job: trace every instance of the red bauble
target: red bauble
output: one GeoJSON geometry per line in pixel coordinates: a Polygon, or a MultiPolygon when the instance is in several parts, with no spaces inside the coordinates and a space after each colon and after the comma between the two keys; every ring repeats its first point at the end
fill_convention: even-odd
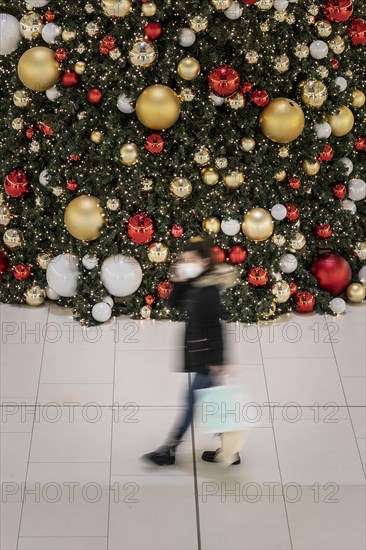
{"type": "Polygon", "coordinates": [[[328,223],[324,224],[318,224],[316,227],[316,233],[317,237],[322,238],[320,239],[325,239],[329,238],[332,234],[332,230],[333,232],[331,225],[328,223]]]}
{"type": "Polygon", "coordinates": [[[169,296],[173,288],[173,286],[172,282],[168,280],[164,280],[159,283],[157,288],[158,292],[158,296],[163,299],[167,299],[169,296]]]}
{"type": "Polygon", "coordinates": [[[102,91],[98,88],[97,87],[93,87],[88,91],[87,96],[87,101],[92,105],[96,106],[100,104],[103,100],[104,95],[102,91]]]}
{"type": "Polygon", "coordinates": [[[232,264],[240,264],[244,262],[247,257],[247,252],[241,246],[237,245],[235,246],[234,246],[229,250],[228,255],[229,259],[232,264]]]}
{"type": "Polygon", "coordinates": [[[339,61],[337,59],[333,58],[330,63],[331,63],[332,68],[335,70],[337,70],[339,67],[339,61]]]}
{"type": "Polygon", "coordinates": [[[318,287],[323,290],[327,291],[334,296],[337,296],[346,290],[352,279],[352,272],[349,264],[342,256],[332,253],[328,254],[322,254],[313,261],[310,268],[310,272],[316,277],[318,283],[318,287]]]}
{"type": "Polygon", "coordinates": [[[353,11],[353,7],[352,0],[327,0],[327,2],[323,8],[324,15],[331,21],[338,22],[344,22],[348,20],[352,15],[353,11]]]}
{"type": "Polygon", "coordinates": [[[31,271],[30,267],[24,264],[18,264],[13,267],[13,274],[15,279],[21,281],[28,279],[30,277],[31,271]]]}
{"type": "Polygon", "coordinates": [[[102,41],[103,46],[107,48],[109,50],[113,50],[115,47],[115,43],[116,39],[112,35],[108,35],[104,37],[102,41]]]}
{"type": "Polygon", "coordinates": [[[154,225],[152,219],[145,213],[141,213],[135,215],[130,218],[128,222],[127,231],[128,235],[133,242],[137,244],[146,244],[152,241],[155,231],[154,225]]]}
{"type": "Polygon", "coordinates": [[[28,128],[27,127],[25,134],[26,138],[30,140],[33,139],[33,138],[35,134],[35,130],[33,126],[28,128]]]}
{"type": "Polygon", "coordinates": [[[218,245],[214,245],[212,248],[212,253],[215,260],[217,264],[224,263],[226,258],[226,254],[224,250],[219,246],[218,245]]]}
{"type": "Polygon", "coordinates": [[[155,40],[159,38],[162,35],[163,29],[162,25],[158,22],[151,21],[146,24],[144,28],[144,32],[147,38],[151,40],[155,40]]]}
{"type": "Polygon", "coordinates": [[[0,251],[0,273],[6,272],[9,269],[10,265],[10,259],[8,255],[5,251],[1,250],[0,251]]]}
{"type": "Polygon", "coordinates": [[[289,281],[290,290],[290,294],[291,296],[295,294],[298,290],[298,286],[293,281],[289,281]]]}
{"type": "Polygon", "coordinates": [[[250,284],[256,287],[259,286],[265,286],[268,282],[268,274],[267,270],[261,267],[254,267],[249,270],[249,271],[247,275],[247,279],[250,284]]]}
{"type": "Polygon", "coordinates": [[[55,59],[60,62],[62,62],[66,60],[68,55],[66,49],[62,48],[58,48],[55,52],[55,59]]]}
{"type": "Polygon", "coordinates": [[[329,144],[325,144],[323,150],[318,156],[318,160],[323,162],[327,162],[331,161],[334,156],[334,152],[332,148],[329,144]]]}
{"type": "Polygon", "coordinates": [[[243,4],[248,5],[253,5],[259,1],[260,0],[241,0],[243,4]]]}
{"type": "Polygon", "coordinates": [[[75,192],[78,188],[78,185],[77,180],[73,179],[68,179],[66,183],[66,189],[73,192],[74,190],[75,192]]]}
{"type": "Polygon", "coordinates": [[[257,106],[260,107],[265,107],[270,101],[270,97],[267,91],[265,90],[255,90],[251,95],[251,102],[257,106]]]}
{"type": "Polygon", "coordinates": [[[358,19],[353,19],[349,27],[349,31],[350,39],[353,45],[357,46],[366,44],[366,21],[360,18],[356,18],[358,19]]]}
{"type": "Polygon", "coordinates": [[[288,180],[288,183],[289,185],[292,189],[297,190],[301,187],[301,179],[295,176],[288,180]]]}
{"type": "Polygon", "coordinates": [[[246,81],[242,83],[240,88],[243,93],[248,93],[252,92],[254,85],[253,83],[249,81],[246,81]]]}
{"type": "Polygon", "coordinates": [[[285,204],[287,212],[286,219],[291,222],[293,222],[297,220],[299,216],[299,209],[296,205],[292,203],[285,204]]]}
{"type": "Polygon", "coordinates": [[[240,78],[238,73],[233,67],[229,66],[221,66],[212,70],[208,76],[209,86],[210,90],[215,94],[222,97],[226,97],[231,95],[235,93],[239,88],[240,84],[240,78]]]}
{"type": "Polygon", "coordinates": [[[52,128],[50,124],[48,123],[42,122],[38,124],[38,126],[39,130],[43,132],[44,135],[48,136],[52,136],[54,133],[52,128]]]}
{"type": "Polygon", "coordinates": [[[347,190],[346,186],[342,183],[338,183],[333,186],[333,193],[336,198],[340,199],[340,200],[344,198],[347,192],[347,190]]]}
{"type": "Polygon", "coordinates": [[[150,294],[146,295],[145,294],[144,300],[146,305],[151,306],[155,303],[155,299],[154,295],[150,294]]]}
{"type": "Polygon", "coordinates": [[[311,292],[307,291],[298,291],[294,297],[295,301],[295,308],[298,312],[305,313],[309,313],[313,311],[315,306],[316,301],[314,296],[311,292]]]}
{"type": "Polygon", "coordinates": [[[56,15],[52,10],[48,9],[45,13],[45,17],[47,21],[48,22],[52,22],[56,19],[56,15]]]}
{"type": "Polygon", "coordinates": [[[165,144],[165,141],[161,134],[157,133],[153,133],[148,136],[147,137],[145,143],[145,147],[150,153],[154,154],[158,154],[162,152],[165,144]]]}
{"type": "Polygon", "coordinates": [[[81,156],[76,154],[71,154],[69,157],[70,162],[74,162],[75,163],[80,161],[81,160],[81,156]]]}
{"type": "Polygon", "coordinates": [[[366,147],[366,138],[364,137],[359,137],[355,139],[354,146],[357,151],[361,151],[365,149],[366,147]]]}
{"type": "Polygon", "coordinates": [[[108,55],[110,50],[102,43],[101,43],[99,47],[99,53],[102,55],[108,55]]]}
{"type": "Polygon", "coordinates": [[[173,237],[175,238],[179,238],[183,236],[184,232],[184,230],[182,226],[177,224],[174,224],[171,229],[170,231],[173,237]]]}
{"type": "Polygon", "coordinates": [[[26,174],[23,170],[14,170],[8,174],[5,179],[4,184],[4,188],[7,195],[14,198],[19,198],[24,194],[30,191],[29,188],[29,181],[26,174]]]}
{"type": "Polygon", "coordinates": [[[68,71],[67,71],[61,75],[61,85],[68,88],[74,87],[78,84],[79,80],[79,77],[75,71],[71,70],[70,70],[68,71]]]}

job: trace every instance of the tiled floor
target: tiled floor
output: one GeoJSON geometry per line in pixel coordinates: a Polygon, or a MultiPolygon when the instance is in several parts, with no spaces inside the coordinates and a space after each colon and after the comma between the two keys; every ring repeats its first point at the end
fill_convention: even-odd
{"type": "Polygon", "coordinates": [[[161,444],[182,409],[183,397],[189,383],[188,375],[179,372],[182,325],[177,323],[118,319],[97,328],[86,329],[73,322],[69,311],[50,303],[38,309],[1,305],[1,410],[2,550],[189,550],[193,549],[212,550],[360,550],[366,548],[365,527],[366,370],[365,363],[365,306],[348,306],[345,317],[287,315],[274,323],[257,326],[227,325],[225,335],[233,383],[244,384],[261,417],[249,432],[243,449],[241,466],[226,469],[202,462],[200,455],[204,448],[216,448],[217,442],[212,436],[190,433],[179,449],[175,466],[164,468],[151,468],[139,460],[141,455],[161,444]]]}

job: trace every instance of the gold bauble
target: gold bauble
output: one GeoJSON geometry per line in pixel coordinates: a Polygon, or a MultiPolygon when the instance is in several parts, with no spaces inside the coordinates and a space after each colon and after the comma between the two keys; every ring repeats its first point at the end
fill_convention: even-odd
{"type": "Polygon", "coordinates": [[[282,235],[278,234],[274,234],[271,239],[276,246],[280,247],[284,246],[285,242],[286,242],[286,238],[282,235]]]}
{"type": "Polygon", "coordinates": [[[352,107],[355,108],[361,108],[365,104],[366,98],[365,94],[361,90],[355,89],[353,92],[352,107]]]}
{"type": "Polygon", "coordinates": [[[37,284],[33,284],[32,286],[28,288],[24,294],[24,296],[25,300],[28,305],[33,307],[37,307],[43,304],[45,300],[46,296],[46,291],[38,285],[37,284]]]}
{"type": "Polygon", "coordinates": [[[37,38],[41,35],[43,26],[40,16],[36,13],[32,11],[24,15],[20,20],[19,25],[19,29],[21,34],[25,39],[30,40],[37,38]]]}
{"type": "Polygon", "coordinates": [[[215,160],[215,164],[216,168],[220,169],[224,169],[227,167],[228,163],[228,159],[225,157],[217,157],[215,160]]]}
{"type": "Polygon", "coordinates": [[[25,108],[31,103],[31,99],[28,94],[27,91],[23,90],[19,90],[15,92],[13,97],[13,101],[16,106],[21,108],[25,108]]]}
{"type": "Polygon", "coordinates": [[[17,229],[9,229],[4,232],[3,239],[4,244],[9,248],[13,249],[18,248],[22,245],[22,236],[21,232],[17,229]]]}
{"type": "Polygon", "coordinates": [[[272,217],[270,213],[266,210],[262,208],[258,207],[251,210],[245,214],[244,219],[242,223],[242,230],[246,237],[249,239],[257,242],[266,240],[272,235],[274,227],[274,222],[272,217]]]}
{"type": "Polygon", "coordinates": [[[240,142],[240,147],[243,151],[248,152],[252,152],[250,151],[254,150],[256,144],[255,140],[251,137],[243,137],[240,142]]]}
{"type": "Polygon", "coordinates": [[[231,108],[235,110],[237,110],[244,107],[246,102],[245,95],[241,92],[236,92],[225,100],[226,104],[231,108]]]}
{"type": "Polygon", "coordinates": [[[206,167],[201,170],[201,177],[203,181],[206,185],[212,186],[218,183],[219,179],[219,174],[217,170],[215,168],[211,167],[206,167]]]}
{"type": "Polygon", "coordinates": [[[143,38],[139,38],[133,45],[129,53],[129,59],[132,65],[137,67],[146,68],[151,66],[156,60],[158,55],[156,47],[153,43],[147,43],[143,38]]]}
{"type": "Polygon", "coordinates": [[[332,32],[332,26],[330,22],[325,20],[320,20],[315,23],[315,27],[318,35],[321,37],[328,37],[332,32]]]}
{"type": "Polygon", "coordinates": [[[143,319],[150,319],[152,310],[151,306],[145,305],[140,309],[140,314],[143,319]]]}
{"type": "Polygon", "coordinates": [[[220,220],[216,217],[212,216],[213,217],[209,217],[205,218],[202,224],[202,227],[205,232],[212,233],[216,234],[219,233],[221,226],[220,220]]]}
{"type": "Polygon", "coordinates": [[[259,120],[262,131],[268,139],[277,143],[288,143],[298,138],[301,134],[304,128],[305,122],[304,114],[300,106],[292,100],[285,98],[276,98],[269,103],[261,112],[259,120]]]}
{"type": "Polygon", "coordinates": [[[109,198],[108,200],[107,198],[106,205],[107,209],[111,210],[112,211],[118,211],[120,208],[120,200],[116,198],[109,198]]]}
{"type": "Polygon", "coordinates": [[[231,5],[233,0],[211,0],[211,3],[215,10],[220,11],[224,11],[228,9],[231,5]]]}
{"type": "Polygon", "coordinates": [[[298,91],[300,95],[302,101],[305,105],[316,108],[320,108],[324,103],[328,97],[328,93],[327,88],[323,82],[310,78],[301,82],[298,87],[298,91]]]}
{"type": "Polygon", "coordinates": [[[92,241],[98,239],[100,236],[100,230],[105,222],[105,216],[99,203],[99,199],[95,197],[86,195],[80,195],[71,201],[66,207],[64,215],[64,222],[67,230],[73,237],[79,240],[92,241]]]}
{"type": "Polygon", "coordinates": [[[296,19],[293,13],[291,13],[287,15],[286,20],[287,24],[292,25],[295,23],[296,19]]]}
{"type": "Polygon", "coordinates": [[[127,16],[131,12],[132,8],[132,4],[131,0],[102,0],[102,8],[104,13],[109,16],[114,17],[122,18],[127,16]]]}
{"type": "Polygon", "coordinates": [[[192,191],[192,186],[190,182],[187,178],[181,177],[176,177],[171,181],[170,186],[170,190],[172,194],[178,198],[184,198],[190,195],[192,191]]]}
{"type": "Polygon", "coordinates": [[[294,236],[290,241],[288,249],[291,252],[296,252],[301,250],[305,247],[306,241],[305,237],[302,233],[298,232],[296,232],[294,236]]]}
{"type": "Polygon", "coordinates": [[[150,17],[155,15],[157,10],[157,7],[155,3],[153,2],[145,2],[147,3],[143,3],[141,7],[142,13],[144,15],[147,17],[150,17]]]}
{"type": "Polygon", "coordinates": [[[240,187],[244,182],[244,173],[241,171],[237,170],[233,170],[227,174],[223,177],[223,181],[224,185],[230,189],[236,189],[240,187]]]}
{"type": "Polygon", "coordinates": [[[328,77],[329,76],[329,72],[328,68],[323,65],[319,65],[316,69],[317,74],[318,72],[319,77],[323,79],[328,77]]]}
{"type": "Polygon", "coordinates": [[[104,136],[103,132],[99,131],[93,131],[91,134],[90,138],[92,142],[98,145],[102,143],[103,141],[104,136]]]}
{"type": "Polygon", "coordinates": [[[337,35],[333,39],[329,41],[329,46],[330,48],[333,52],[334,53],[338,55],[342,53],[345,49],[345,44],[344,40],[341,36],[337,35]]]}
{"type": "Polygon", "coordinates": [[[159,84],[155,84],[144,89],[138,98],[136,104],[136,114],[142,124],[148,128],[155,130],[163,130],[172,127],[180,116],[181,108],[181,104],[177,95],[172,89],[167,86],[159,84]]]}
{"type": "Polygon", "coordinates": [[[273,16],[274,20],[278,22],[284,22],[287,18],[287,11],[285,10],[276,10],[273,16]]]}
{"type": "Polygon", "coordinates": [[[253,50],[249,50],[245,55],[245,61],[250,64],[255,64],[257,63],[259,59],[259,55],[257,51],[253,50]]]}
{"type": "Polygon", "coordinates": [[[274,1],[272,0],[260,0],[256,3],[256,7],[260,9],[261,11],[265,11],[269,10],[273,7],[274,1]]]}
{"type": "Polygon", "coordinates": [[[73,31],[65,30],[63,31],[62,32],[62,38],[65,42],[69,42],[75,39],[77,34],[76,31],[73,31]]]}
{"type": "Polygon", "coordinates": [[[24,121],[22,118],[18,117],[12,121],[12,128],[15,130],[20,130],[22,129],[24,125],[24,121]]]}
{"type": "Polygon", "coordinates": [[[366,259],[366,244],[365,240],[363,243],[362,241],[356,243],[354,251],[355,255],[362,261],[365,261],[366,259]]]}
{"type": "Polygon", "coordinates": [[[128,166],[132,166],[136,164],[138,160],[138,148],[136,144],[134,143],[126,143],[121,146],[120,151],[121,162],[125,165],[128,166]]]}
{"type": "Polygon", "coordinates": [[[275,283],[272,288],[272,293],[274,294],[276,302],[280,303],[284,303],[290,298],[291,292],[290,286],[286,281],[282,280],[280,280],[275,283]]]}
{"type": "Polygon", "coordinates": [[[326,120],[330,125],[332,130],[332,134],[337,137],[343,136],[347,134],[352,130],[354,123],[354,117],[352,112],[347,106],[341,106],[340,111],[330,115],[326,115],[326,120]]]}
{"type": "Polygon", "coordinates": [[[75,63],[74,67],[74,71],[79,75],[81,75],[85,73],[86,67],[86,63],[82,61],[79,61],[75,63]]]}
{"type": "Polygon", "coordinates": [[[160,242],[156,242],[151,244],[148,249],[148,257],[151,262],[158,263],[163,263],[167,260],[169,252],[169,250],[166,244],[160,242]]]}
{"type": "Polygon", "coordinates": [[[289,157],[289,147],[287,146],[283,146],[279,148],[278,152],[278,156],[281,158],[285,158],[289,157]]]}
{"type": "Polygon", "coordinates": [[[274,179],[277,181],[283,181],[286,177],[286,171],[287,170],[283,169],[274,174],[274,179]]]}
{"type": "MultiPolygon", "coordinates": [[[[267,312],[262,314],[263,318],[262,320],[266,321],[275,315],[277,307],[275,302],[274,300],[271,304],[270,308],[267,312]]],[[[271,321],[268,322],[271,323],[271,321]]],[[[267,324],[266,322],[265,324],[267,324]]]]}
{"type": "Polygon", "coordinates": [[[141,181],[141,186],[143,191],[148,192],[153,190],[154,183],[152,179],[148,178],[143,178],[141,181]]]}
{"type": "Polygon", "coordinates": [[[55,58],[54,51],[46,47],[39,46],[30,49],[23,54],[20,59],[18,65],[18,76],[22,83],[28,88],[34,91],[42,92],[54,86],[57,82],[59,78],[59,64],[55,58]]]}
{"type": "Polygon", "coordinates": [[[294,55],[299,59],[304,59],[308,57],[310,52],[309,48],[306,44],[302,43],[295,45],[293,52],[294,50],[294,55]]]}
{"type": "Polygon", "coordinates": [[[203,166],[209,163],[210,159],[210,155],[209,151],[206,146],[201,146],[195,151],[194,156],[194,161],[199,165],[203,166]]]}
{"type": "Polygon", "coordinates": [[[354,303],[359,303],[363,301],[365,299],[366,291],[365,287],[360,283],[353,283],[348,286],[346,293],[349,300],[354,303]]]}
{"type": "Polygon", "coordinates": [[[195,79],[200,73],[200,64],[196,58],[189,56],[187,56],[180,61],[177,67],[177,71],[179,75],[182,79],[190,81],[195,79]]]}
{"type": "Polygon", "coordinates": [[[206,16],[200,15],[196,15],[189,20],[189,27],[195,32],[202,32],[206,30],[208,25],[208,20],[206,16]]]}
{"type": "Polygon", "coordinates": [[[179,96],[180,101],[190,102],[193,101],[196,95],[196,94],[191,88],[185,87],[180,92],[178,98],[179,96]]]}
{"type": "Polygon", "coordinates": [[[48,266],[52,259],[52,257],[50,254],[46,253],[39,253],[36,258],[37,265],[42,269],[45,270],[49,267],[48,266]]]}
{"type": "Polygon", "coordinates": [[[288,56],[284,54],[284,55],[277,56],[274,61],[274,65],[273,66],[275,71],[281,74],[285,72],[289,69],[290,65],[290,60],[288,56]]]}
{"type": "Polygon", "coordinates": [[[302,168],[305,174],[309,176],[315,176],[320,170],[320,163],[316,159],[312,160],[305,159],[302,164],[302,168]]]}
{"type": "Polygon", "coordinates": [[[12,218],[10,209],[8,205],[4,204],[0,204],[0,226],[4,226],[3,227],[7,226],[10,222],[11,218],[12,218]]]}

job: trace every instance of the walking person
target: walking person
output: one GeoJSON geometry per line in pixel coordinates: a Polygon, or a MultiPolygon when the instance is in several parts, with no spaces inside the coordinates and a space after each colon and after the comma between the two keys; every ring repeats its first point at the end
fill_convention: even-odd
{"type": "MultiPolygon", "coordinates": [[[[184,371],[195,374],[188,390],[184,414],[179,420],[165,444],[156,450],[144,455],[143,459],[160,466],[174,464],[176,451],[193,419],[195,399],[195,390],[208,388],[215,384],[216,378],[225,372],[224,345],[220,320],[224,315],[224,311],[219,293],[235,285],[238,276],[234,267],[223,264],[217,264],[214,257],[212,244],[206,240],[201,239],[190,241],[186,244],[185,248],[172,268],[171,277],[173,284],[173,289],[169,297],[169,305],[187,312],[187,316],[184,341],[184,371]]],[[[216,462],[220,449],[216,451],[205,451],[202,456],[203,460],[210,462],[216,462]]],[[[240,458],[238,452],[232,464],[240,464],[240,458]]]]}

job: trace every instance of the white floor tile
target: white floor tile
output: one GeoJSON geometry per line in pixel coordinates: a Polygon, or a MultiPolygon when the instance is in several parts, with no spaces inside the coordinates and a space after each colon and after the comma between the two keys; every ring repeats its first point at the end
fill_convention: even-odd
{"type": "Polygon", "coordinates": [[[107,537],[74,537],[62,536],[60,537],[20,537],[19,542],[18,550],[107,550],[107,537]]]}
{"type": "Polygon", "coordinates": [[[39,387],[39,392],[37,398],[37,403],[44,405],[50,403],[56,403],[61,406],[70,403],[77,403],[81,406],[85,406],[89,403],[96,403],[100,406],[111,406],[113,402],[113,383],[68,383],[55,383],[53,384],[41,383],[39,387]]]}
{"type": "Polygon", "coordinates": [[[268,396],[264,372],[262,364],[253,364],[255,365],[247,364],[236,364],[229,367],[229,373],[227,379],[227,383],[244,385],[246,395],[246,401],[255,403],[261,406],[268,402],[268,396]]]}
{"type": "Polygon", "coordinates": [[[366,438],[366,407],[359,407],[349,406],[350,415],[352,420],[353,427],[357,438],[366,438]]]}
{"type": "Polygon", "coordinates": [[[17,550],[18,535],[21,517],[22,504],[21,501],[15,502],[9,501],[3,502],[4,498],[0,504],[0,523],[1,527],[0,532],[0,548],[4,550],[17,550]]]}
{"type": "Polygon", "coordinates": [[[346,400],[349,406],[366,406],[366,377],[343,377],[342,381],[346,397],[346,400]]]}
{"type": "Polygon", "coordinates": [[[365,334],[365,326],[361,325],[349,324],[346,317],[341,320],[333,322],[333,337],[332,337],[334,352],[341,376],[366,376],[365,334]]]}
{"type": "Polygon", "coordinates": [[[358,438],[357,441],[358,447],[363,465],[365,472],[366,470],[366,439],[360,438],[358,438]]]}
{"type": "Polygon", "coordinates": [[[0,412],[0,432],[3,433],[11,432],[22,433],[28,433],[32,431],[33,423],[35,416],[36,407],[32,404],[23,403],[19,403],[12,401],[6,401],[4,400],[1,405],[0,412]]]}
{"type": "Polygon", "coordinates": [[[22,345],[16,344],[2,344],[0,386],[1,396],[6,399],[20,402],[24,396],[35,400],[39,381],[43,349],[43,343],[22,345]]]}
{"type": "Polygon", "coordinates": [[[231,364],[244,365],[248,364],[253,365],[262,365],[262,360],[261,351],[259,343],[260,339],[260,334],[256,325],[245,325],[238,323],[228,323],[223,325],[223,338],[226,348],[226,359],[229,365],[231,364]]]}

